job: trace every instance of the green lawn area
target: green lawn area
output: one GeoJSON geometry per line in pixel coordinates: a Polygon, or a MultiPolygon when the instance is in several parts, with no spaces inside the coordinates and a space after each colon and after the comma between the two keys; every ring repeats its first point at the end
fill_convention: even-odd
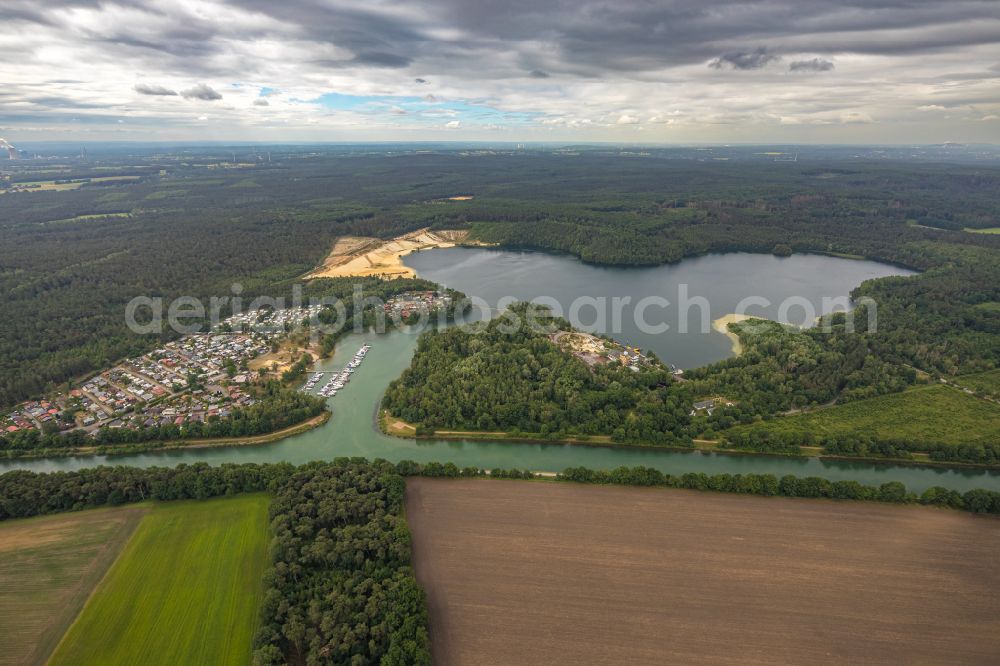
{"type": "Polygon", "coordinates": [[[914,388],[904,392],[825,408],[750,425],[738,426],[726,432],[762,429],[777,432],[793,433],[812,432],[817,438],[837,434],[873,435],[879,438],[906,439],[915,442],[941,443],[952,444],[994,442],[1000,440],[1000,406],[966,394],[957,388],[941,385],[933,385],[914,388]]]}
{"type": "Polygon", "coordinates": [[[978,304],[974,306],[977,309],[993,313],[1000,313],[1000,302],[991,301],[978,304]]]}
{"type": "Polygon", "coordinates": [[[973,233],[990,234],[1000,234],[1000,227],[995,227],[991,228],[980,228],[982,229],[967,228],[963,229],[967,232],[973,233]]]}
{"type": "Polygon", "coordinates": [[[134,506],[120,509],[100,509],[0,523],[0,665],[41,665],[45,662],[93,591],[123,548],[147,509],[134,506]]]}
{"type": "Polygon", "coordinates": [[[117,665],[250,664],[253,635],[257,625],[262,589],[262,577],[267,561],[269,498],[262,494],[195,502],[177,502],[153,506],[52,657],[51,666],[86,664],[117,665]]]}
{"type": "Polygon", "coordinates": [[[954,383],[982,394],[1000,398],[1000,369],[985,372],[959,376],[952,379],[954,383]]]}

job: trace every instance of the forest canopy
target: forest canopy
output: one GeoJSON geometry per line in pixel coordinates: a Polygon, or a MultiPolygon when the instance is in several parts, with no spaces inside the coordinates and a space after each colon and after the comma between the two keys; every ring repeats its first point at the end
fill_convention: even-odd
{"type": "MultiPolygon", "coordinates": [[[[707,161],[695,151],[652,149],[643,158],[595,149],[480,153],[459,150],[387,151],[332,149],[275,151],[274,160],[239,169],[219,168],[231,158],[229,150],[190,151],[183,159],[154,152],[105,153],[96,161],[66,160],[58,177],[85,180],[77,190],[0,193],[0,405],[8,406],[163,343],[158,338],[130,333],[123,318],[125,304],[136,295],[226,297],[238,282],[244,298],[284,295],[327,254],[335,239],[346,234],[389,238],[419,228],[469,228],[476,239],[501,245],[571,253],[594,263],[638,265],[670,262],[710,252],[822,252],[867,257],[925,271],[918,279],[886,279],[864,284],[856,293],[877,299],[882,327],[865,338],[879,360],[952,375],[1000,367],[1000,236],[960,231],[993,227],[1000,216],[1000,168],[990,164],[955,164],[859,159],[849,151],[810,149],[799,162],[774,162],[755,157],[753,151],[728,150],[726,162],[707,161]],[[87,181],[98,174],[139,176],[131,181],[87,181]],[[447,197],[473,192],[471,200],[451,201],[447,197]]],[[[11,183],[42,180],[49,163],[25,161],[12,167],[11,183]]]]}
{"type": "Polygon", "coordinates": [[[568,322],[547,315],[545,310],[521,302],[510,309],[520,323],[513,328],[505,315],[468,331],[456,328],[428,332],[422,335],[410,367],[387,388],[382,404],[390,413],[427,430],[437,429],[514,432],[560,439],[570,436],[607,435],[620,442],[684,444],[691,402],[689,394],[675,387],[670,371],[657,361],[634,372],[616,362],[590,366],[561,348],[551,338],[552,332],[569,330],[568,322]]]}

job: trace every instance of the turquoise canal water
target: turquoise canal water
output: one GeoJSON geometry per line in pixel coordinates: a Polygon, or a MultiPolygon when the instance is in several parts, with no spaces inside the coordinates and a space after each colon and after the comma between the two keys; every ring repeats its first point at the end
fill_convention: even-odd
{"type": "Polygon", "coordinates": [[[368,334],[347,336],[333,357],[320,364],[322,370],[342,369],[361,345],[367,342],[374,345],[348,385],[329,401],[334,416],[323,427],[270,444],[179,450],[141,454],[13,461],[0,464],[0,470],[27,469],[38,471],[69,470],[101,464],[153,465],[170,466],[182,463],[205,462],[209,464],[288,461],[296,464],[341,456],[381,457],[389,460],[450,461],[460,466],[527,468],[537,471],[560,471],[570,466],[582,465],[593,468],[644,465],[674,474],[699,471],[709,473],[758,473],[814,475],[833,480],[852,479],[871,485],[898,480],[917,493],[935,484],[961,491],[979,487],[1000,490],[1000,474],[978,470],[950,470],[934,468],[752,455],[730,455],[638,449],[547,444],[402,439],[383,435],[375,429],[376,408],[386,385],[407,367],[416,343],[416,335],[399,332],[382,335],[368,334]]]}
{"type": "Polygon", "coordinates": [[[980,470],[955,470],[939,468],[755,455],[737,455],[572,445],[442,440],[413,440],[384,436],[375,427],[376,410],[385,387],[408,366],[416,345],[417,333],[397,331],[382,335],[371,333],[349,335],[342,340],[332,358],[321,361],[318,370],[341,370],[365,342],[373,346],[347,386],[328,400],[333,416],[323,427],[270,444],[177,450],[138,454],[11,461],[0,462],[0,472],[15,469],[42,471],[69,470],[105,464],[173,466],[182,463],[204,462],[208,464],[287,461],[295,464],[344,456],[380,457],[395,462],[401,460],[453,462],[460,466],[518,468],[554,472],[580,465],[598,469],[644,465],[677,475],[689,472],[794,474],[800,476],[814,475],[833,480],[848,479],[875,485],[889,481],[900,481],[916,493],[935,485],[963,491],[978,487],[1000,490],[1000,473],[980,470]]]}

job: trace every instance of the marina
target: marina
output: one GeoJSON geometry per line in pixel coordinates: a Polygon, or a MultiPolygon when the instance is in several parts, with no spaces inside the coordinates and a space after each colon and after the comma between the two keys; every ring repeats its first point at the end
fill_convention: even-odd
{"type": "MultiPolygon", "coordinates": [[[[352,375],[361,364],[370,348],[371,344],[364,344],[347,364],[345,368],[338,372],[332,373],[332,376],[316,394],[323,397],[334,397],[350,380],[352,375]]],[[[326,373],[321,371],[316,371],[300,390],[304,392],[310,392],[322,380],[326,373]]]]}

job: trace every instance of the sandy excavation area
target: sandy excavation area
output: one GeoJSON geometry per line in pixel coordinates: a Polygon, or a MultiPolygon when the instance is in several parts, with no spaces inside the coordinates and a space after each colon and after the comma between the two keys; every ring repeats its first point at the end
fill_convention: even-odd
{"type": "Polygon", "coordinates": [[[469,234],[467,230],[430,231],[425,228],[387,241],[379,238],[349,236],[340,238],[322,266],[307,275],[306,278],[373,276],[389,278],[417,276],[412,269],[403,265],[402,258],[411,252],[434,248],[454,247],[458,243],[463,242],[469,234]]]}
{"type": "Polygon", "coordinates": [[[1000,570],[1000,519],[924,507],[732,495],[680,490],[593,486],[547,482],[410,478],[407,482],[406,513],[412,532],[415,571],[428,596],[433,659],[436,665],[465,664],[869,664],[873,663],[968,664],[1000,663],[1000,570]]]}

